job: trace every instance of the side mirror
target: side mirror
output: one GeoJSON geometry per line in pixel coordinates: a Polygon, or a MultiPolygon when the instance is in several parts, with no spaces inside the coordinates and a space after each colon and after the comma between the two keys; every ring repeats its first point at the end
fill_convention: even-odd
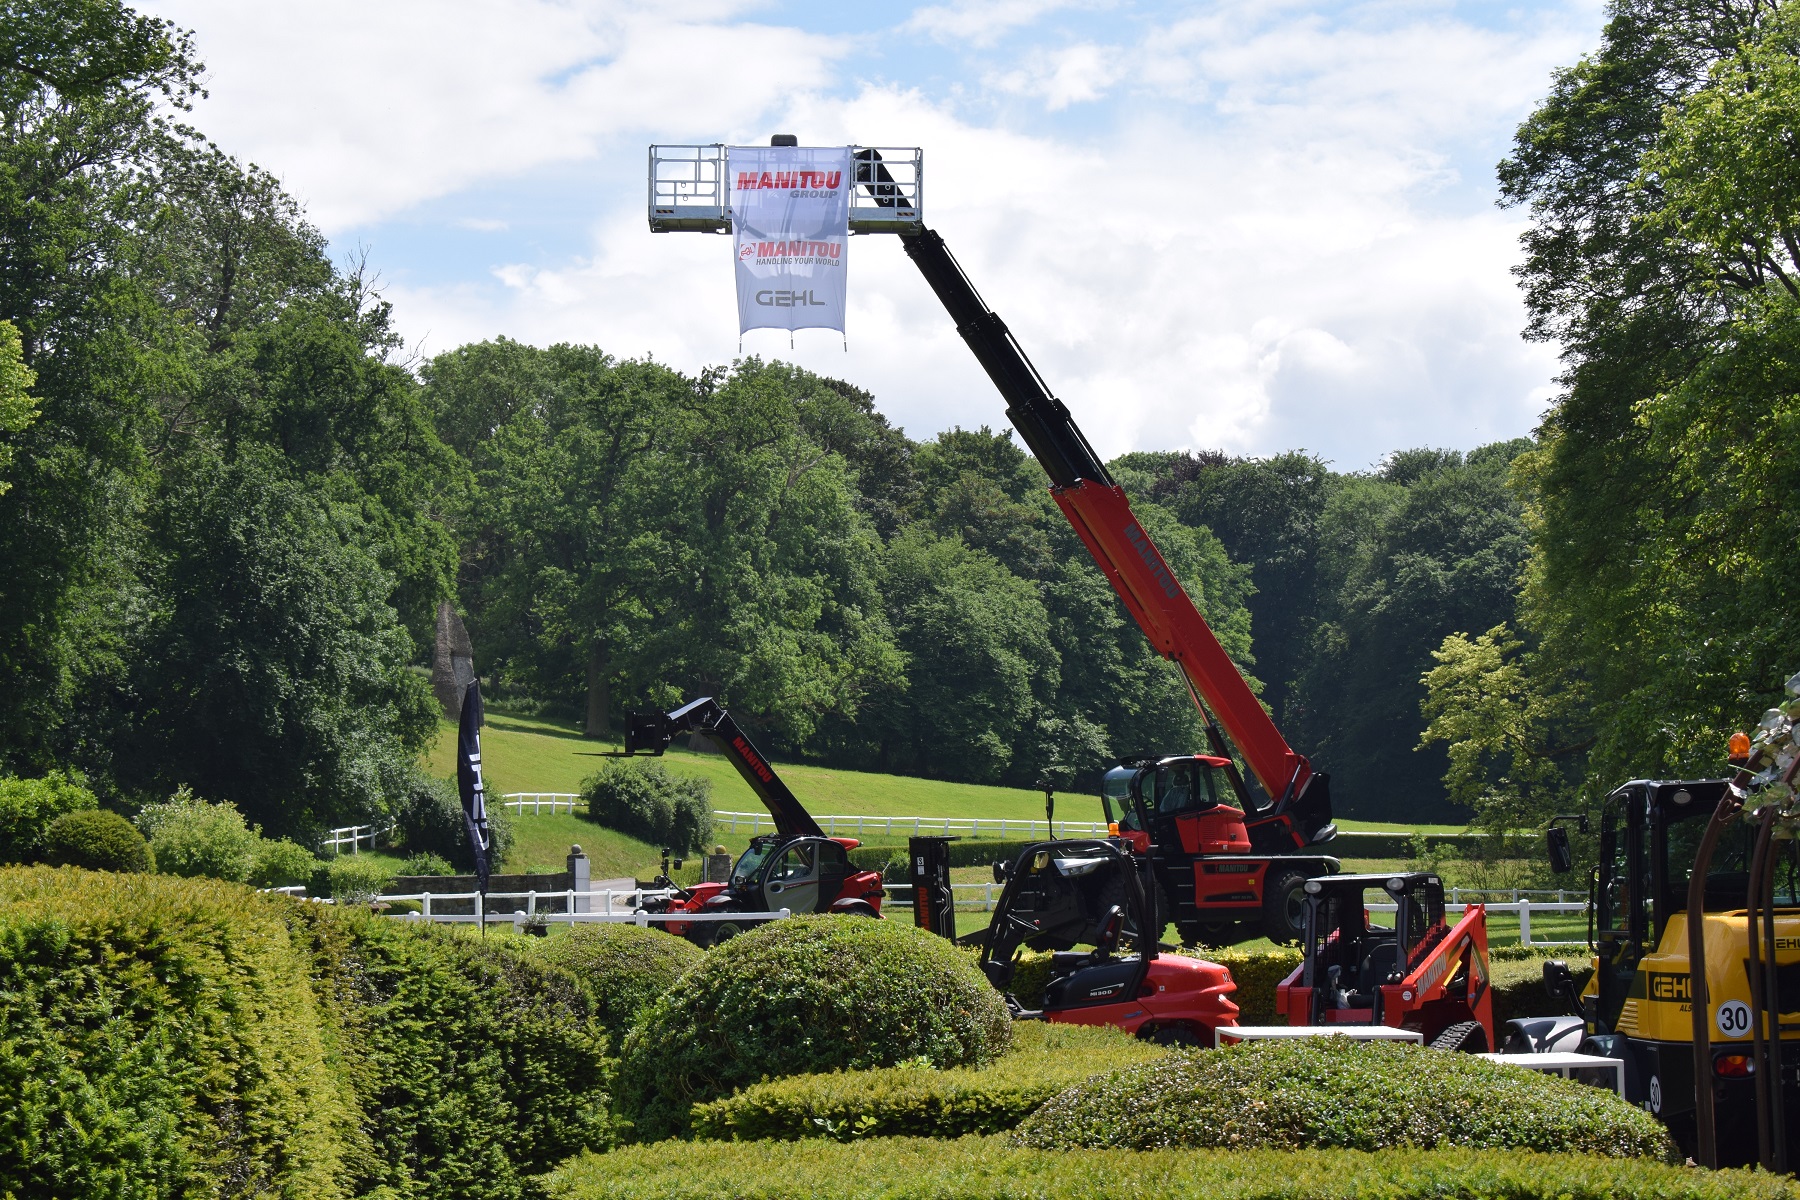
{"type": "Polygon", "coordinates": [[[1575,984],[1572,972],[1565,961],[1553,959],[1545,962],[1543,968],[1543,978],[1546,991],[1552,1000],[1561,1004],[1570,1015],[1582,1015],[1579,991],[1575,984]]]}
{"type": "Polygon", "coordinates": [[[1099,935],[1096,944],[1097,951],[1102,954],[1111,954],[1118,946],[1123,931],[1124,915],[1122,907],[1115,905],[1109,909],[1102,921],[1099,935]]]}
{"type": "Polygon", "coordinates": [[[1003,861],[995,861],[992,865],[992,872],[995,883],[1006,883],[1010,870],[1009,864],[1003,861]]]}
{"type": "Polygon", "coordinates": [[[1553,826],[1547,830],[1545,836],[1547,853],[1551,871],[1556,874],[1567,874],[1573,869],[1574,859],[1569,837],[1566,829],[1560,826],[1553,826]]]}

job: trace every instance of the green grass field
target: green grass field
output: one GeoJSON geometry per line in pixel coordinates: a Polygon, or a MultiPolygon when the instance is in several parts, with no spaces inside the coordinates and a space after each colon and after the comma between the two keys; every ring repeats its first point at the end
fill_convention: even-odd
{"type": "MultiPolygon", "coordinates": [[[[942,781],[793,763],[777,763],[782,776],[814,815],[914,816],[1042,821],[1045,803],[1041,791],[942,781]]],[[[580,792],[582,781],[598,770],[619,744],[586,738],[576,728],[537,718],[510,717],[489,708],[482,739],[485,774],[491,794],[526,792],[580,792]]],[[[724,757],[673,747],[664,758],[670,769],[700,775],[712,781],[715,810],[761,812],[762,805],[724,757]]],[[[1097,821],[1103,818],[1097,799],[1088,794],[1058,796],[1057,817],[1070,820],[1097,821]]],[[[433,773],[447,777],[454,772],[455,729],[446,721],[428,759],[433,773]]],[[[1349,830],[1459,832],[1459,826],[1338,821],[1340,828],[1349,830]]]]}

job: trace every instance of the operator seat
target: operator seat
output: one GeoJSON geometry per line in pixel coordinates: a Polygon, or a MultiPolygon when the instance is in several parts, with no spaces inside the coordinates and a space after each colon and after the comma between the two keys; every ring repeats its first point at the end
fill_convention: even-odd
{"type": "Polygon", "coordinates": [[[1360,963],[1357,987],[1348,997],[1349,1006],[1359,1008],[1373,1008],[1379,989],[1396,969],[1398,964],[1398,946],[1393,940],[1384,940],[1371,945],[1360,963]]]}

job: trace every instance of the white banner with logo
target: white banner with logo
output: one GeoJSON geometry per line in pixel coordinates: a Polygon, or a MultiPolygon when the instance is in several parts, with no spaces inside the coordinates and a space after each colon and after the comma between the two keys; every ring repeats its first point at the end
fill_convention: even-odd
{"type": "Polygon", "coordinates": [[[731,147],[729,153],[740,332],[756,328],[844,330],[846,257],[851,181],[849,148],[731,147]]]}

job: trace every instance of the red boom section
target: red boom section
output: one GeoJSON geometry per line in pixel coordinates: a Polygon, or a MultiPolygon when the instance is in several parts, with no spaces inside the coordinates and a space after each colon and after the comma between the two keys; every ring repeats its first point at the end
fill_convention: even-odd
{"type": "Polygon", "coordinates": [[[1181,666],[1198,704],[1203,697],[1272,800],[1300,794],[1313,774],[1307,759],[1290,748],[1133,513],[1122,488],[1083,480],[1070,487],[1052,486],[1052,496],[1155,649],[1181,666]]]}

